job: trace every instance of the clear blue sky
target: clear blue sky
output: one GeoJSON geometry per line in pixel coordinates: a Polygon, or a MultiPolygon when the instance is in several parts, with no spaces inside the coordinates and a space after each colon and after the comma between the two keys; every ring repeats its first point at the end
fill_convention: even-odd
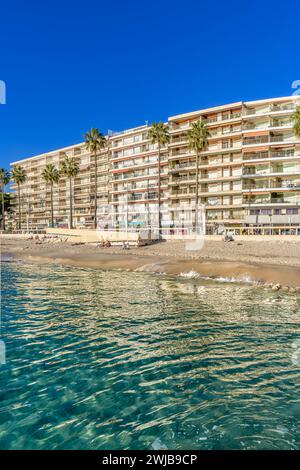
{"type": "Polygon", "coordinates": [[[7,83],[7,105],[0,105],[0,166],[8,166],[8,162],[81,141],[85,131],[94,126],[105,132],[109,129],[118,130],[157,120],[164,120],[170,115],[237,100],[247,100],[291,94],[291,82],[300,78],[300,1],[261,0],[257,2],[240,0],[224,1],[178,0],[164,1],[106,1],[18,1],[1,3],[0,48],[0,79],[7,83]]]}

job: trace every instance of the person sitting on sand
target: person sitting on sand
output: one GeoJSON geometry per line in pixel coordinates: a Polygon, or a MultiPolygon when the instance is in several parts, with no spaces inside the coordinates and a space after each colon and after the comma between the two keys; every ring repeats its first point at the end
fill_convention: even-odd
{"type": "Polygon", "coordinates": [[[224,238],[225,243],[226,242],[230,242],[235,240],[234,239],[232,235],[230,234],[226,234],[224,238]]]}

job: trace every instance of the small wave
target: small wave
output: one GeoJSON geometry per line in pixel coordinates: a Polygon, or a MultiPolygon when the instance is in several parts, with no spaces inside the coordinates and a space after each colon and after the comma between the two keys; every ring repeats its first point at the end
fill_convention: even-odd
{"type": "Polygon", "coordinates": [[[257,284],[258,282],[253,279],[250,275],[246,274],[241,276],[235,277],[218,277],[213,279],[220,282],[237,283],[241,283],[239,282],[253,284],[257,284]]]}
{"type": "Polygon", "coordinates": [[[159,264],[153,263],[149,263],[151,264],[146,264],[139,267],[134,270],[136,272],[145,272],[155,274],[165,275],[167,274],[166,272],[161,270],[161,266],[159,264]]]}
{"type": "Polygon", "coordinates": [[[195,278],[199,278],[201,277],[199,273],[195,271],[192,270],[187,272],[182,272],[180,273],[180,277],[186,278],[189,279],[195,278]]]}
{"type": "Polygon", "coordinates": [[[242,275],[237,277],[231,276],[233,277],[224,277],[220,276],[218,277],[210,276],[212,277],[206,276],[201,276],[201,274],[196,271],[192,270],[187,272],[181,272],[179,276],[188,279],[195,279],[212,280],[217,282],[228,283],[241,283],[258,284],[258,282],[253,279],[249,274],[242,275]]]}

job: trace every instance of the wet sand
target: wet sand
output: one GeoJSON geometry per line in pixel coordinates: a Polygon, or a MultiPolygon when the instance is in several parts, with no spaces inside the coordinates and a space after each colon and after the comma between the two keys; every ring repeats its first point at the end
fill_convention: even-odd
{"type": "Polygon", "coordinates": [[[1,248],[2,256],[6,253],[14,254],[15,257],[35,263],[51,263],[99,269],[111,269],[134,270],[157,273],[163,273],[188,277],[200,277],[221,278],[246,282],[253,281],[300,288],[300,245],[299,241],[276,240],[272,241],[261,240],[237,241],[226,243],[221,240],[207,240],[202,250],[196,251],[188,251],[184,241],[168,241],[144,247],[134,247],[127,251],[122,250],[119,246],[104,248],[89,244],[84,245],[46,240],[41,243],[34,240],[17,240],[5,238],[1,240],[1,248]]]}

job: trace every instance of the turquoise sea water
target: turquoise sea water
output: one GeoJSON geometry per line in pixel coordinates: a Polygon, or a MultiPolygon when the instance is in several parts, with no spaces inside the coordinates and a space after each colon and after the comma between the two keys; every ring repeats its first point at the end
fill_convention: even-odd
{"type": "Polygon", "coordinates": [[[300,449],[300,295],[274,293],[262,287],[176,278],[149,274],[114,271],[99,271],[61,267],[2,263],[2,335],[7,347],[7,364],[0,366],[0,449],[300,449]]]}

